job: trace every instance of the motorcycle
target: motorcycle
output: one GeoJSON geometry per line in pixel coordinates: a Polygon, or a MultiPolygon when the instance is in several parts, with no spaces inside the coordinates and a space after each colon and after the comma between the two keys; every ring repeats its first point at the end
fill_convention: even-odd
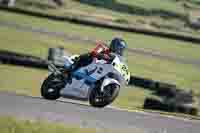
{"type": "MultiPolygon", "coordinates": [[[[49,69],[50,73],[48,77],[44,81],[41,87],[41,94],[43,98],[50,100],[55,100],[61,97],[66,98],[85,101],[89,101],[91,106],[101,108],[106,106],[112,103],[116,99],[123,84],[127,84],[130,79],[130,73],[127,66],[124,62],[122,58],[115,54],[115,57],[111,63],[108,63],[104,60],[93,59],[93,62],[87,66],[82,67],[75,71],[70,73],[65,72],[64,69],[58,68],[55,64],[51,63],[49,65],[49,69]]],[[[74,62],[74,59],[78,57],[77,55],[69,57],[65,57],[65,62],[64,66],[67,67],[71,66],[74,62]]]]}

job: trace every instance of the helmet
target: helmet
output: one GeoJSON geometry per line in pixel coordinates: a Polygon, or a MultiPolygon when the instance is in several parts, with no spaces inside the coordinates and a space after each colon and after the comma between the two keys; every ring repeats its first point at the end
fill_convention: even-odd
{"type": "Polygon", "coordinates": [[[124,52],[127,47],[127,45],[125,41],[123,39],[119,38],[115,38],[111,41],[110,48],[111,52],[116,53],[118,55],[123,56],[124,52]]]}

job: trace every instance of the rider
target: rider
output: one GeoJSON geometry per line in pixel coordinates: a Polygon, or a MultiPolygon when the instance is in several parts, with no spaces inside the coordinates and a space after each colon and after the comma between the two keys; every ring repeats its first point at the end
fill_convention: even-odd
{"type": "Polygon", "coordinates": [[[123,56],[124,52],[127,47],[127,45],[125,41],[123,39],[119,38],[114,38],[111,42],[109,48],[105,48],[101,51],[99,51],[98,47],[97,49],[91,52],[84,54],[80,55],[77,60],[74,61],[73,65],[71,65],[70,69],[69,67],[67,71],[71,72],[76,70],[81,67],[89,65],[91,62],[92,64],[93,59],[95,58],[99,59],[103,59],[108,62],[110,62],[114,59],[115,55],[123,56]]]}

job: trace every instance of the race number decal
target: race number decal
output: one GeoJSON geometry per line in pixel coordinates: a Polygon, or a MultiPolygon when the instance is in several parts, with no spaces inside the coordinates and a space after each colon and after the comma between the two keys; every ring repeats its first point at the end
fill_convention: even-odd
{"type": "Polygon", "coordinates": [[[122,62],[120,60],[117,56],[113,61],[112,65],[113,64],[114,64],[114,68],[121,74],[121,76],[125,77],[124,78],[127,82],[128,83],[130,79],[130,72],[128,71],[128,67],[122,62]]]}
{"type": "Polygon", "coordinates": [[[126,65],[122,65],[121,70],[123,74],[127,74],[127,76],[129,72],[128,71],[128,67],[127,69],[126,65]]]}

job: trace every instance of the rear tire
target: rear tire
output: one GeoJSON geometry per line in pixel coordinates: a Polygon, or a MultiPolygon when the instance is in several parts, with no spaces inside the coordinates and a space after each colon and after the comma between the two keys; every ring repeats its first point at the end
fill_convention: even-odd
{"type": "Polygon", "coordinates": [[[52,74],[46,78],[43,83],[41,87],[41,96],[46,99],[51,100],[55,100],[59,98],[60,98],[60,90],[64,87],[64,83],[63,83],[61,75],[58,75],[56,76],[52,74]]]}
{"type": "Polygon", "coordinates": [[[101,96],[100,91],[100,89],[93,89],[90,94],[89,101],[90,105],[94,107],[101,108],[102,108],[110,104],[115,100],[119,93],[120,87],[119,85],[115,84],[109,84],[111,85],[107,85],[104,89],[105,90],[110,90],[111,92],[111,96],[101,96]],[[97,97],[102,97],[100,98],[97,97]]]}

